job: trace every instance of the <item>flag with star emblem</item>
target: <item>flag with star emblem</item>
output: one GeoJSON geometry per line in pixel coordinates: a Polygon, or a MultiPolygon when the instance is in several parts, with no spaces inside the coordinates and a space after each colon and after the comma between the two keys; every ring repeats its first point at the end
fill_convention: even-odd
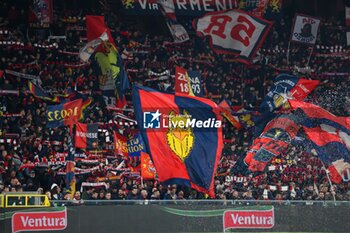
{"type": "Polygon", "coordinates": [[[260,112],[263,114],[267,112],[273,112],[277,110],[284,105],[288,105],[288,98],[292,98],[298,100],[302,100],[312,92],[319,83],[319,80],[310,80],[287,74],[280,74],[275,78],[274,82],[269,91],[265,97],[260,107],[260,112]]]}
{"type": "Polygon", "coordinates": [[[316,88],[319,83],[319,80],[310,80],[302,78],[298,78],[297,76],[286,74],[280,74],[275,78],[274,82],[269,91],[262,102],[259,112],[261,113],[260,119],[256,119],[254,133],[255,137],[260,136],[266,124],[277,116],[278,111],[282,108],[287,109],[289,108],[288,99],[302,100],[306,97],[316,88]]]}

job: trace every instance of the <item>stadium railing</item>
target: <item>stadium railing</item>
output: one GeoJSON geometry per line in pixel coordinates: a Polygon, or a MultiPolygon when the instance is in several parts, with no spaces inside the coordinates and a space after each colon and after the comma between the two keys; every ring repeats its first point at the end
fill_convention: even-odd
{"type": "Polygon", "coordinates": [[[5,194],[1,196],[1,201],[0,201],[2,209],[3,208],[17,208],[38,207],[49,207],[51,204],[47,196],[42,194],[32,193],[12,193],[8,194],[5,194]]]}
{"type": "Polygon", "coordinates": [[[286,205],[288,206],[293,205],[303,205],[332,206],[350,206],[350,201],[339,201],[327,200],[323,201],[315,200],[311,201],[299,200],[252,200],[73,200],[69,201],[63,200],[52,200],[52,206],[58,206],[81,205],[146,205],[150,204],[163,205],[171,204],[182,205],[191,205],[193,206],[198,205],[237,206],[246,206],[269,205],[279,205],[277,206],[286,205]]]}

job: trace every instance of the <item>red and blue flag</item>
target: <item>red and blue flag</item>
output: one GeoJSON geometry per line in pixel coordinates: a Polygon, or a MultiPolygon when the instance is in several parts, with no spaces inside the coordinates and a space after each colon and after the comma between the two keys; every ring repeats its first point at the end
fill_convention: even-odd
{"type": "Polygon", "coordinates": [[[289,100],[291,107],[299,114],[301,119],[300,122],[309,140],[316,152],[319,158],[326,164],[330,166],[329,168],[332,180],[338,184],[341,180],[342,174],[346,169],[350,168],[349,164],[350,162],[350,117],[342,117],[336,116],[324,109],[316,105],[299,101],[289,100]]]}
{"type": "Polygon", "coordinates": [[[266,124],[270,121],[277,116],[277,114],[282,108],[289,109],[288,103],[288,99],[302,100],[306,97],[316,88],[319,83],[319,80],[310,80],[302,78],[298,78],[297,76],[286,74],[280,74],[275,78],[274,82],[269,91],[262,102],[261,106],[259,111],[261,114],[260,118],[256,120],[255,125],[255,136],[258,137],[262,132],[266,124]]]}
{"type": "Polygon", "coordinates": [[[96,149],[98,142],[98,124],[86,124],[78,123],[74,126],[76,126],[75,131],[75,147],[78,148],[89,150],[96,149]]]}
{"type": "Polygon", "coordinates": [[[58,97],[51,96],[51,95],[47,93],[39,86],[34,84],[33,82],[29,81],[28,83],[28,87],[31,94],[32,94],[36,97],[46,101],[54,102],[55,103],[59,103],[60,101],[58,97]]]}
{"type": "Polygon", "coordinates": [[[166,184],[179,184],[189,186],[199,191],[207,193],[214,198],[214,176],[223,146],[221,122],[221,118],[218,107],[215,103],[208,99],[184,94],[172,94],[164,93],[145,87],[133,86],[133,100],[136,118],[139,126],[141,135],[145,143],[146,148],[151,157],[156,169],[160,181],[166,184]]]}
{"type": "Polygon", "coordinates": [[[47,127],[50,128],[58,127],[63,126],[70,126],[73,124],[78,122],[82,117],[82,99],[78,99],[73,101],[57,105],[48,106],[47,109],[47,127]]]}

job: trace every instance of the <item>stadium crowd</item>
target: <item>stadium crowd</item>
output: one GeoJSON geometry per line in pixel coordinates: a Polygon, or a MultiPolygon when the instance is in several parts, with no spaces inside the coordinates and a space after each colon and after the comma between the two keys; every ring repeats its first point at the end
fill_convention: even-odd
{"type": "MultiPolygon", "coordinates": [[[[116,111],[107,109],[100,91],[97,78],[91,66],[80,61],[78,56],[79,50],[86,42],[84,15],[89,14],[104,15],[119,50],[123,52],[124,65],[131,83],[149,86],[160,90],[173,91],[175,65],[201,72],[205,96],[218,102],[224,98],[239,109],[257,110],[277,74],[287,72],[322,80],[319,86],[308,99],[337,115],[350,115],[349,100],[350,59],[346,49],[343,17],[323,19],[317,43],[313,49],[297,44],[288,45],[293,17],[286,11],[281,20],[277,20],[253,63],[248,65],[237,62],[232,56],[214,54],[206,41],[195,36],[194,30],[188,27],[190,41],[177,45],[173,43],[169,32],[161,25],[147,32],[142,26],[143,22],[130,20],[114,11],[107,0],[81,8],[62,3],[54,6],[54,22],[47,28],[33,28],[28,21],[28,4],[23,4],[19,1],[1,1],[0,24],[0,68],[3,72],[0,81],[1,136],[0,147],[0,193],[36,191],[47,194],[52,200],[71,200],[72,196],[65,183],[64,167],[56,156],[66,153],[68,129],[64,127],[50,129],[46,127],[46,109],[49,102],[36,98],[28,92],[28,77],[35,77],[44,89],[54,95],[64,94],[70,87],[90,96],[94,99],[85,112],[85,123],[100,123],[100,128],[107,130],[111,136],[114,129],[125,135],[136,131],[134,126],[111,124],[116,118],[116,111]],[[10,45],[3,41],[21,42],[10,45]]],[[[237,160],[245,155],[252,142],[253,135],[250,131],[234,129],[228,122],[224,121],[223,132],[225,144],[215,178],[216,199],[239,200],[334,200],[350,200],[350,186],[345,182],[335,186],[330,184],[321,161],[302,145],[290,147],[287,153],[275,158],[263,173],[246,176],[234,176],[229,172],[237,160]]],[[[209,197],[186,187],[174,185],[165,187],[156,180],[142,180],[135,173],[139,166],[139,160],[116,155],[112,149],[112,140],[106,140],[106,131],[99,135],[99,152],[78,152],[92,158],[92,162],[77,161],[77,167],[90,172],[76,173],[77,189],[72,200],[160,200],[205,199],[209,197]]],[[[127,109],[122,113],[133,119],[131,96],[129,91],[127,109]]]]}

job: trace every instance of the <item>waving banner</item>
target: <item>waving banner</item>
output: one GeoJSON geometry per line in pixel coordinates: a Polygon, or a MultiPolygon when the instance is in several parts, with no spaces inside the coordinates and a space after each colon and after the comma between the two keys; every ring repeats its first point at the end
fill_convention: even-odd
{"type": "Polygon", "coordinates": [[[114,132],[114,142],[115,152],[117,155],[128,156],[127,139],[127,138],[123,136],[116,132],[114,132]]]}
{"type": "Polygon", "coordinates": [[[202,96],[201,77],[201,76],[200,72],[196,71],[187,71],[186,69],[177,66],[176,68],[175,81],[175,92],[178,93],[184,93],[193,96],[202,96]]]}
{"type": "Polygon", "coordinates": [[[77,148],[88,149],[86,150],[96,149],[98,141],[98,124],[87,124],[78,123],[76,124],[75,139],[75,147],[77,148]]]}
{"type": "Polygon", "coordinates": [[[303,121],[300,122],[312,146],[316,151],[318,156],[325,164],[329,166],[328,169],[330,173],[332,181],[336,183],[340,183],[342,179],[347,182],[349,178],[350,166],[349,167],[350,157],[350,117],[342,117],[336,116],[324,109],[316,105],[309,103],[293,100],[289,100],[290,104],[293,109],[298,109],[303,121]]]}
{"type": "MultiPolygon", "coordinates": [[[[89,15],[86,17],[87,37],[89,42],[99,38],[103,41],[106,40],[97,48],[95,53],[91,55],[92,65],[94,72],[98,77],[100,90],[102,91],[106,105],[112,107],[123,107],[126,105],[125,92],[129,87],[129,82],[120,53],[116,47],[110,32],[110,30],[105,24],[103,16],[96,16],[89,15]],[[105,32],[108,35],[104,35],[105,32]]],[[[90,51],[87,55],[83,56],[84,59],[88,59],[90,51]]]]}
{"type": "Polygon", "coordinates": [[[166,22],[175,42],[177,43],[181,43],[186,41],[190,39],[187,32],[185,28],[180,24],[177,21],[175,13],[175,8],[173,0],[157,0],[158,4],[160,7],[162,14],[165,16],[166,22]]]}
{"type": "Polygon", "coordinates": [[[317,86],[319,84],[319,80],[310,80],[302,78],[298,78],[297,76],[286,74],[280,74],[275,78],[274,82],[269,91],[265,97],[260,107],[260,112],[263,113],[268,112],[272,112],[278,109],[285,104],[288,104],[288,98],[292,98],[298,100],[302,100],[308,96],[317,86]]]}
{"type": "Polygon", "coordinates": [[[156,170],[152,161],[150,157],[147,153],[143,152],[141,152],[141,177],[144,179],[154,179],[156,176],[156,170]]]}
{"type": "Polygon", "coordinates": [[[150,155],[156,169],[160,182],[164,182],[166,186],[173,183],[189,186],[199,191],[207,193],[212,197],[215,197],[214,190],[214,177],[219,159],[221,155],[223,142],[222,138],[221,117],[218,113],[218,106],[209,99],[181,94],[176,95],[164,93],[145,87],[133,86],[133,101],[135,110],[135,114],[147,151],[150,155]]]}
{"type": "Polygon", "coordinates": [[[73,101],[57,105],[49,106],[47,108],[47,127],[50,128],[58,127],[66,125],[67,126],[77,123],[82,116],[82,99],[78,99],[73,101]]]}
{"type": "Polygon", "coordinates": [[[297,123],[297,118],[293,115],[282,115],[274,119],[268,123],[260,137],[254,140],[253,144],[250,148],[245,159],[244,160],[247,165],[249,165],[249,170],[254,171],[263,171],[268,163],[275,157],[281,154],[286,151],[290,142],[295,138],[300,128],[300,127],[297,123]]]}
{"type": "Polygon", "coordinates": [[[213,50],[218,53],[231,54],[238,56],[238,60],[247,63],[252,59],[262,44],[263,41],[271,27],[272,23],[266,20],[259,18],[238,10],[226,11],[209,13],[202,17],[193,21],[193,25],[199,37],[204,37],[208,36],[210,40],[210,45],[213,50]]]}
{"type": "Polygon", "coordinates": [[[314,17],[297,14],[294,21],[293,32],[292,30],[291,40],[292,42],[296,42],[314,45],[316,42],[319,27],[320,23],[320,19],[314,17]]]}

